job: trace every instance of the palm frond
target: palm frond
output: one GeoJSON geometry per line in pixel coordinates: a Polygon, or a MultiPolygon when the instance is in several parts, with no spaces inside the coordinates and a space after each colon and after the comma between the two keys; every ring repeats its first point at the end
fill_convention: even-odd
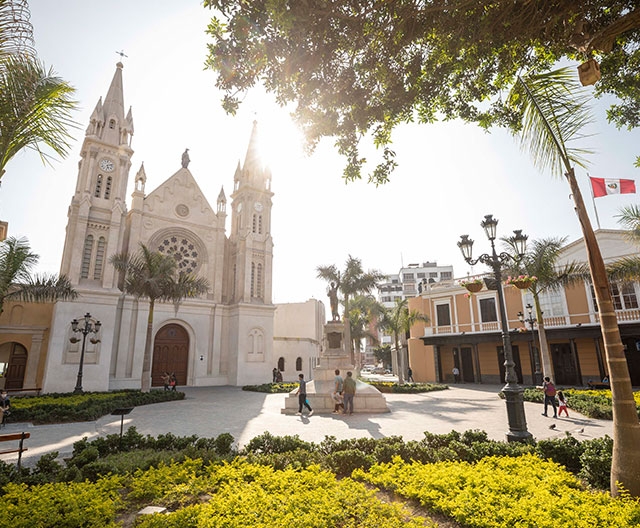
{"type": "Polygon", "coordinates": [[[0,243],[0,292],[5,291],[11,285],[17,282],[25,282],[29,280],[31,275],[30,271],[37,263],[39,259],[38,255],[32,252],[27,239],[23,237],[21,238],[10,237],[0,243]]]}
{"type": "Polygon", "coordinates": [[[640,257],[625,257],[627,258],[620,259],[607,265],[607,273],[611,281],[619,281],[623,282],[630,281],[640,281],[640,257]]]}
{"type": "Polygon", "coordinates": [[[521,147],[530,152],[534,163],[540,170],[550,169],[553,174],[561,176],[574,164],[584,167],[588,166],[586,156],[593,152],[589,149],[570,147],[569,143],[589,137],[583,131],[593,120],[590,108],[590,95],[580,85],[574,70],[568,67],[539,74],[531,74],[520,77],[510,93],[508,101],[523,117],[522,128],[518,133],[521,147]]]}
{"type": "Polygon", "coordinates": [[[3,66],[0,70],[0,153],[0,178],[10,159],[23,149],[28,148],[38,152],[43,162],[49,163],[52,157],[40,147],[45,146],[61,157],[65,157],[70,149],[71,136],[67,130],[78,127],[70,115],[78,104],[72,98],[75,89],[55,74],[52,69],[47,70],[43,64],[37,60],[23,55],[10,55],[2,58],[3,66]]]}
{"type": "Polygon", "coordinates": [[[632,243],[640,245],[640,207],[636,204],[631,204],[620,209],[618,215],[616,215],[619,224],[627,231],[626,235],[632,243]]]}
{"type": "Polygon", "coordinates": [[[25,284],[14,284],[11,291],[5,296],[4,300],[8,300],[37,303],[46,302],[51,302],[59,300],[72,300],[77,298],[78,294],[67,277],[63,275],[58,276],[54,275],[45,274],[31,277],[25,284]]]}

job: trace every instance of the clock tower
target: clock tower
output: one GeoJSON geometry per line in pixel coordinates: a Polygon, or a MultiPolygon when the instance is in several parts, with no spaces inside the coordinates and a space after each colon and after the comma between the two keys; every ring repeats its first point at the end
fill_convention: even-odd
{"type": "Polygon", "coordinates": [[[231,195],[232,203],[232,217],[230,239],[231,251],[230,256],[232,269],[230,274],[231,282],[230,299],[232,303],[243,303],[272,305],[272,269],[273,243],[271,235],[271,213],[272,207],[271,176],[270,170],[262,166],[258,151],[257,124],[255,120],[243,166],[238,164],[234,178],[234,190],[231,195]]]}
{"type": "Polygon", "coordinates": [[[123,65],[119,62],[104,102],[100,98],[91,116],[82,147],[75,192],[68,211],[68,221],[60,273],[67,275],[73,285],[80,289],[111,289],[116,287],[116,277],[113,267],[108,264],[109,256],[121,251],[123,246],[126,209],[125,197],[133,152],[131,148],[131,138],[133,134],[133,122],[131,109],[125,117],[122,78],[123,65]]]}

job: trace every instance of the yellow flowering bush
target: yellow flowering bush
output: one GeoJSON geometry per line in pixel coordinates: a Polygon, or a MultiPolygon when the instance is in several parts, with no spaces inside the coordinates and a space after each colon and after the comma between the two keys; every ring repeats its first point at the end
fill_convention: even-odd
{"type": "Polygon", "coordinates": [[[236,461],[230,464],[208,466],[200,479],[210,487],[206,500],[165,515],[158,514],[141,519],[136,528],[194,528],[203,526],[267,528],[314,527],[363,527],[376,526],[382,528],[435,526],[435,524],[416,516],[411,516],[397,504],[386,504],[376,498],[374,492],[369,490],[362,484],[349,479],[337,480],[334,474],[314,466],[302,471],[291,469],[279,471],[267,466],[259,466],[236,461]]]}
{"type": "Polygon", "coordinates": [[[74,528],[78,527],[115,528],[120,525],[115,523],[116,511],[124,505],[120,495],[123,484],[123,477],[110,476],[102,479],[95,484],[87,482],[51,483],[30,487],[24,484],[9,484],[4,487],[4,494],[0,499],[0,526],[15,528],[55,527],[74,528]]]}
{"type": "Polygon", "coordinates": [[[578,528],[609,527],[624,528],[638,525],[640,521],[640,503],[627,497],[613,498],[607,493],[584,490],[578,479],[554,462],[541,460],[532,454],[516,458],[502,457],[488,457],[474,464],[462,462],[443,462],[432,464],[406,463],[397,458],[390,463],[373,466],[368,472],[357,470],[352,474],[354,478],[389,489],[404,497],[417,500],[428,508],[442,513],[469,527],[495,528],[500,527],[525,527],[548,528],[567,527],[578,528]]]}

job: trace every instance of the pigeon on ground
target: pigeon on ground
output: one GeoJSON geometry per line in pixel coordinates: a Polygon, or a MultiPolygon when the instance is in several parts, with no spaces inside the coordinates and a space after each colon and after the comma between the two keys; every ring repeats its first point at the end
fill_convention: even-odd
{"type": "Polygon", "coordinates": [[[551,424],[549,427],[549,429],[554,429],[556,428],[556,424],[551,424]]]}
{"type": "Polygon", "coordinates": [[[582,428],[581,429],[577,429],[576,432],[579,433],[584,433],[584,430],[586,429],[582,428]]]}

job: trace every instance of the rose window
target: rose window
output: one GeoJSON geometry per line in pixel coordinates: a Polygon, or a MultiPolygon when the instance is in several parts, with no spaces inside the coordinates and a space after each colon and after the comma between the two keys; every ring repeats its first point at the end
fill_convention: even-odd
{"type": "Polygon", "coordinates": [[[172,256],[176,263],[179,272],[188,274],[195,272],[198,266],[198,253],[195,244],[186,238],[178,236],[172,236],[164,239],[160,244],[158,248],[159,252],[166,255],[172,256]]]}

